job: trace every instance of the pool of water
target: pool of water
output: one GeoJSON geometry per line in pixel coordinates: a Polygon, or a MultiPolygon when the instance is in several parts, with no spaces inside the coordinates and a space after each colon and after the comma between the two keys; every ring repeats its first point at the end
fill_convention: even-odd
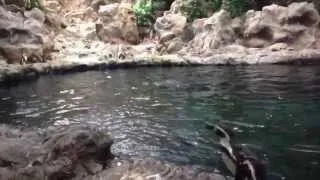
{"type": "Polygon", "coordinates": [[[212,124],[219,120],[235,131],[237,143],[247,146],[266,162],[270,179],[317,180],[320,176],[320,67],[272,66],[219,66],[215,67],[146,68],[99,71],[41,77],[38,81],[21,83],[15,86],[0,87],[0,123],[36,127],[43,127],[85,123],[98,127],[110,133],[116,139],[112,150],[115,154],[154,158],[181,164],[195,165],[229,174],[220,159],[217,142],[214,133],[206,128],[207,123],[212,124]]]}

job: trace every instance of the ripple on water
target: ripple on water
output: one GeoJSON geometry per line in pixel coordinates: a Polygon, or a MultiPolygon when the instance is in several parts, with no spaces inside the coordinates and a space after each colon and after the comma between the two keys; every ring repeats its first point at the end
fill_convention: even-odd
{"type": "MultiPolygon", "coordinates": [[[[214,124],[219,120],[235,131],[237,142],[255,152],[266,161],[270,176],[293,180],[310,179],[317,179],[320,175],[319,155],[320,151],[320,120],[320,69],[315,67],[257,66],[239,67],[160,68],[149,68],[118,70],[102,72],[89,72],[59,76],[48,76],[39,78],[36,82],[25,83],[18,86],[6,88],[0,88],[0,121],[4,123],[19,124],[30,126],[60,126],[78,123],[85,123],[104,129],[114,137],[115,143],[112,149],[115,154],[133,155],[143,157],[151,157],[176,163],[199,165],[205,168],[215,168],[223,173],[228,174],[219,156],[219,146],[215,135],[212,131],[205,128],[206,123],[214,124]]],[[[269,178],[273,180],[278,178],[269,178]]]]}

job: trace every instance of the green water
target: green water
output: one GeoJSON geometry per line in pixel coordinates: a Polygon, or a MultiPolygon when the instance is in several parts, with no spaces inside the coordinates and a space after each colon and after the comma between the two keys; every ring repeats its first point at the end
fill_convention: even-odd
{"type": "Polygon", "coordinates": [[[210,170],[216,170],[223,174],[230,175],[221,161],[217,142],[213,132],[205,128],[207,123],[214,123],[219,119],[235,131],[237,143],[247,146],[265,162],[268,170],[269,179],[310,180],[318,180],[320,175],[320,67],[274,66],[246,66],[230,67],[223,66],[219,67],[144,68],[90,72],[42,77],[34,82],[21,83],[15,86],[0,87],[0,122],[17,125],[42,127],[66,125],[76,123],[86,123],[100,128],[110,133],[116,139],[112,151],[117,155],[125,155],[145,157],[151,157],[180,164],[195,165],[210,170]]]}

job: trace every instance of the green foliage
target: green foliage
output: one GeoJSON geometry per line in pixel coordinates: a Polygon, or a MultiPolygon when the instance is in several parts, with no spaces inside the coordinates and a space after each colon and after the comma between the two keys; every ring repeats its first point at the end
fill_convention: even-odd
{"type": "Polygon", "coordinates": [[[25,4],[25,8],[29,10],[33,8],[37,8],[42,9],[42,4],[41,6],[40,0],[24,0],[25,4]]]}
{"type": "Polygon", "coordinates": [[[221,8],[222,4],[222,0],[210,0],[208,4],[209,8],[210,7],[215,11],[219,10],[221,8]]]}
{"type": "Polygon", "coordinates": [[[162,0],[137,0],[133,7],[133,10],[137,19],[137,21],[138,25],[143,26],[150,25],[152,24],[154,12],[158,10],[162,10],[164,9],[166,5],[166,1],[162,0]]]}
{"type": "Polygon", "coordinates": [[[250,6],[248,2],[249,1],[243,0],[228,0],[227,3],[227,9],[230,13],[232,17],[238,16],[242,14],[248,10],[249,8],[250,10],[250,6]]]}
{"type": "Polygon", "coordinates": [[[204,8],[204,5],[202,0],[188,0],[190,1],[185,1],[182,7],[182,11],[184,12],[186,16],[188,21],[190,22],[194,20],[194,19],[206,17],[207,15],[207,9],[204,8]]]}
{"type": "Polygon", "coordinates": [[[133,10],[137,19],[138,26],[139,25],[143,25],[141,26],[148,25],[149,25],[151,21],[152,17],[153,8],[153,4],[152,0],[138,0],[133,7],[133,10]]]}
{"type": "Polygon", "coordinates": [[[186,0],[188,1],[184,1],[184,3],[182,7],[182,11],[184,12],[187,17],[188,21],[192,21],[195,19],[200,18],[207,17],[208,12],[209,10],[216,11],[220,10],[222,8],[224,2],[226,7],[225,7],[227,11],[229,11],[232,17],[238,16],[242,14],[250,8],[250,6],[248,2],[248,0],[206,0],[208,1],[200,0],[186,0]]]}

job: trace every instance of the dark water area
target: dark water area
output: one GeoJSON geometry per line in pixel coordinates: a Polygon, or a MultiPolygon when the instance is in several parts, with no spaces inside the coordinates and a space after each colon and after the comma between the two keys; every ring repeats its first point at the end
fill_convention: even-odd
{"type": "Polygon", "coordinates": [[[117,155],[126,155],[144,157],[150,157],[180,164],[195,165],[220,172],[224,174],[229,174],[220,158],[217,139],[212,131],[205,128],[207,123],[212,124],[220,120],[234,130],[237,143],[248,147],[266,162],[270,179],[309,180],[318,180],[320,175],[320,67],[302,66],[222,66],[214,67],[209,67],[148,68],[127,69],[89,72],[41,77],[37,81],[21,83],[15,86],[7,87],[0,87],[0,123],[31,127],[43,127],[85,123],[102,129],[114,136],[115,142],[112,151],[117,155]]]}

